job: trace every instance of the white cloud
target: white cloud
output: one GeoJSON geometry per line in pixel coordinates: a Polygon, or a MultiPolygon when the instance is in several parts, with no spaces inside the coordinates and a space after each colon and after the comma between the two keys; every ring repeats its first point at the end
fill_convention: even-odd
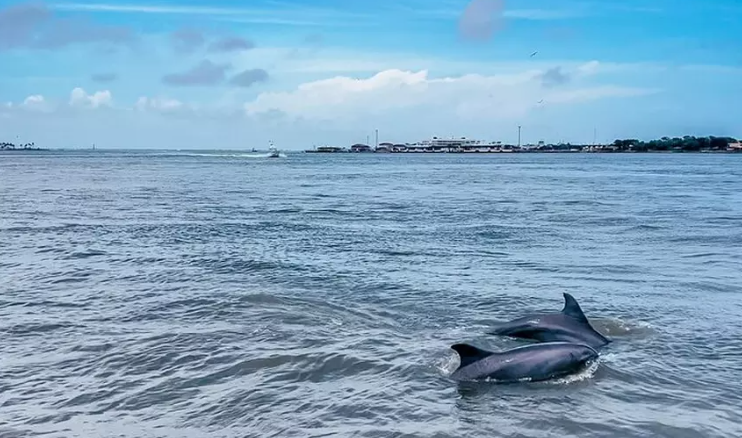
{"type": "Polygon", "coordinates": [[[69,106],[76,108],[90,108],[94,109],[103,106],[110,106],[112,102],[112,93],[108,90],[98,91],[91,95],[87,94],[84,89],[78,87],[72,90],[69,101],[69,106]]]}
{"type": "Polygon", "coordinates": [[[24,100],[23,104],[27,106],[32,105],[39,104],[45,102],[45,98],[41,95],[32,95],[28,97],[24,100]]]}
{"type": "Polygon", "coordinates": [[[166,113],[181,111],[187,109],[187,106],[182,102],[176,99],[161,97],[152,98],[143,96],[139,98],[134,108],[139,111],[152,111],[166,113]]]}
{"type": "Polygon", "coordinates": [[[314,48],[260,47],[241,53],[230,59],[235,67],[241,69],[260,67],[269,71],[272,77],[291,75],[306,81],[308,75],[318,77],[335,75],[372,74],[380,71],[394,69],[418,71],[424,68],[438,75],[458,75],[465,72],[477,72],[483,74],[515,73],[531,69],[547,69],[559,66],[568,69],[576,69],[580,66],[583,74],[624,73],[643,73],[651,69],[665,68],[659,63],[614,63],[593,61],[589,62],[564,59],[546,59],[540,54],[533,58],[528,58],[529,52],[525,53],[521,61],[463,60],[447,59],[442,57],[426,56],[416,53],[394,52],[355,51],[346,49],[328,47],[314,48]]]}
{"type": "Polygon", "coordinates": [[[443,119],[474,121],[483,121],[495,118],[502,120],[521,118],[544,102],[552,105],[584,102],[611,97],[628,97],[651,93],[656,90],[615,86],[581,86],[578,79],[597,71],[598,64],[589,63],[566,72],[574,77],[569,86],[544,89],[540,79],[545,71],[536,69],[513,73],[486,75],[472,74],[453,77],[431,78],[427,70],[409,71],[394,69],[382,71],[366,79],[358,79],[342,76],[300,84],[294,91],[262,93],[254,100],[245,104],[245,112],[251,116],[278,111],[291,117],[308,120],[343,121],[359,121],[377,116],[399,115],[401,120],[412,120],[431,116],[443,119]]]}
{"type": "Polygon", "coordinates": [[[31,95],[25,98],[21,106],[24,109],[32,111],[47,112],[51,111],[52,107],[50,103],[46,101],[45,97],[37,94],[38,95],[31,95]]]}
{"type": "Polygon", "coordinates": [[[598,61],[594,60],[580,66],[578,69],[578,73],[582,75],[587,75],[596,74],[602,65],[598,61]]]}

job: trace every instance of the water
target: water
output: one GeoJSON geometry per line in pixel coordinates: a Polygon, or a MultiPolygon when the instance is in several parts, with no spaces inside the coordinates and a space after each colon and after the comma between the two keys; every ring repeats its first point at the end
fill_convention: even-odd
{"type": "Polygon", "coordinates": [[[0,166],[0,436],[99,437],[628,437],[729,437],[742,435],[742,156],[685,154],[617,155],[336,155],[292,154],[277,160],[231,152],[97,152],[2,153],[0,166]],[[521,344],[483,334],[494,324],[529,312],[560,310],[564,291],[574,294],[597,329],[615,339],[592,369],[556,382],[507,385],[453,382],[448,376],[459,362],[449,345],[462,341],[497,350],[521,344]]]}

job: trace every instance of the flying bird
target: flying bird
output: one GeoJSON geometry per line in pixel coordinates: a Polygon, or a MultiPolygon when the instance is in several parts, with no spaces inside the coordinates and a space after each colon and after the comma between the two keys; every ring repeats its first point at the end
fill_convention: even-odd
{"type": "Polygon", "coordinates": [[[538,52],[539,51],[534,51],[530,56],[531,58],[535,56],[538,52]]]}

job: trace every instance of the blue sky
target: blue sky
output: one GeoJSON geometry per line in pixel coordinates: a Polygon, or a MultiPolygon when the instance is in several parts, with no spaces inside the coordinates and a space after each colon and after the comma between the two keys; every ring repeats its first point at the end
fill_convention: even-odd
{"type": "Polygon", "coordinates": [[[283,149],[301,149],[321,144],[349,145],[380,129],[380,141],[414,141],[433,136],[464,136],[515,142],[518,124],[523,126],[524,141],[592,141],[594,127],[601,142],[619,137],[648,138],[670,135],[742,135],[742,109],[733,100],[742,93],[742,4],[735,0],[623,0],[394,0],[356,1],[324,0],[70,1],[24,2],[0,0],[0,140],[33,141],[47,147],[102,147],[235,148],[264,147],[270,139],[283,149]]]}

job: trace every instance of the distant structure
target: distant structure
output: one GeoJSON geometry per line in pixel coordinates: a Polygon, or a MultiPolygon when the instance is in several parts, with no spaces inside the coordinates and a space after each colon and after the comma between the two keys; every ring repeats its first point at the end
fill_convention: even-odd
{"type": "Polygon", "coordinates": [[[340,153],[347,152],[347,149],[343,148],[344,147],[328,146],[320,146],[304,151],[307,153],[340,153]]]}
{"type": "Polygon", "coordinates": [[[392,152],[394,148],[394,144],[392,143],[385,142],[380,144],[379,144],[376,149],[377,154],[378,153],[390,153],[392,152]]]}
{"type": "Polygon", "coordinates": [[[372,148],[369,145],[365,144],[355,144],[350,147],[351,152],[360,153],[369,152],[373,152],[372,148]]]}

